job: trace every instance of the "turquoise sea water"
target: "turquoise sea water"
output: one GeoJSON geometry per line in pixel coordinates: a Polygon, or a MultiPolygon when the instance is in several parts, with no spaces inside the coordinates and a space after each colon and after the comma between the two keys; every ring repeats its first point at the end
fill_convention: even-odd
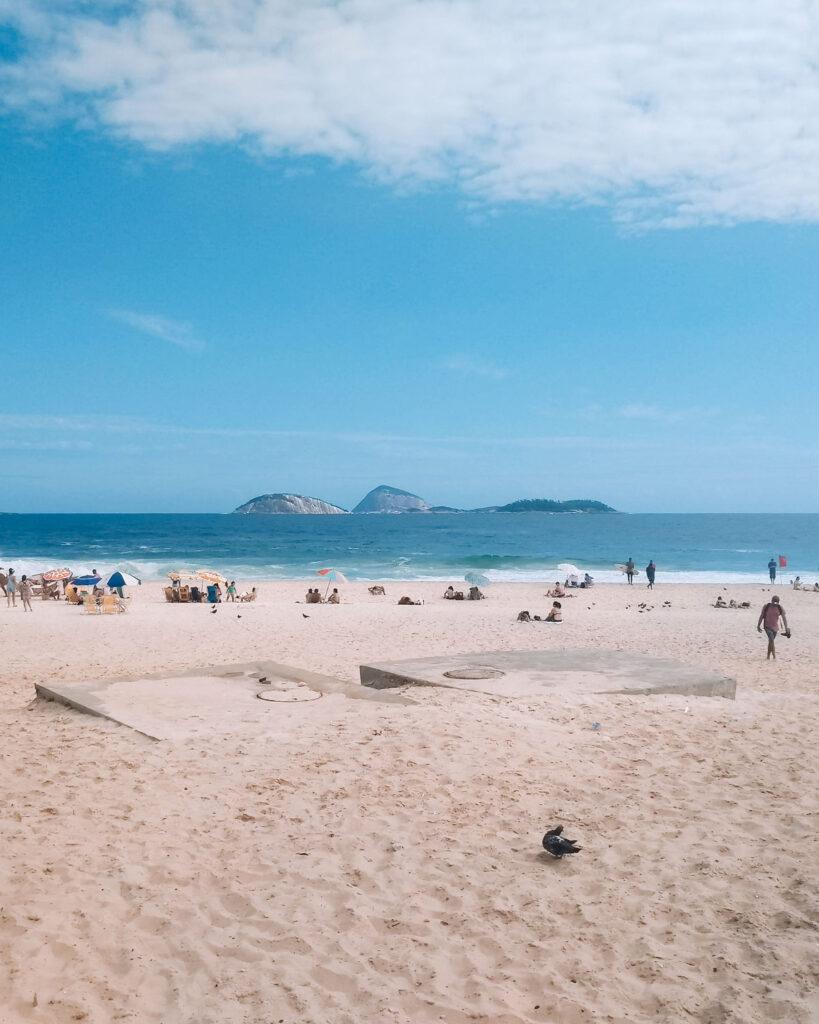
{"type": "Polygon", "coordinates": [[[76,572],[122,568],[144,579],[160,578],[171,569],[213,567],[236,579],[306,578],[320,566],[335,566],[352,579],[456,579],[475,568],[498,580],[555,580],[557,563],[570,561],[602,581],[620,578],[612,566],[633,556],[640,569],[653,557],[658,566],[658,580],[694,581],[767,580],[767,562],[772,555],[786,554],[789,567],[780,574],[787,580],[797,573],[811,582],[819,577],[819,515],[704,514],[560,515],[541,513],[513,514],[247,517],[230,515],[0,515],[0,565],[14,567],[20,574],[65,565],[76,572]]]}

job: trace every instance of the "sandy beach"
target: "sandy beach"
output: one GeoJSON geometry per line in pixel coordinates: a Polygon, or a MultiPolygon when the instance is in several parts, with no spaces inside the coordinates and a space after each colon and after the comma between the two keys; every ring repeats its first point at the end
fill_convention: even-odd
{"type": "Polygon", "coordinates": [[[265,583],[254,605],[168,606],[157,583],[136,589],[127,615],[94,618],[63,604],[35,602],[33,615],[0,604],[3,836],[0,848],[0,1020],[148,1024],[467,1024],[696,1022],[700,1024],[807,1024],[818,1019],[817,727],[819,723],[819,595],[779,589],[794,635],[779,642],[779,661],[767,664],[755,620],[772,591],[764,587],[600,586],[566,601],[561,625],[516,623],[518,610],[546,613],[542,585],[497,584],[483,603],[443,603],[440,584],[386,583],[386,598],[370,597],[363,583],[345,586],[340,607],[300,605],[307,584],[265,583]],[[735,677],[738,699],[557,695],[513,700],[443,689],[412,690],[409,707],[329,697],[307,705],[277,706],[277,734],[220,735],[207,742],[156,743],[122,727],[32,698],[34,683],[51,678],[93,679],[268,658],[355,682],[362,661],[454,652],[593,647],[666,655],[735,677]],[[584,849],[560,862],[547,860],[539,847],[545,827],[561,822],[584,849]],[[715,594],[752,604],[751,610],[714,610],[715,594]],[[425,601],[421,607],[397,607],[403,593],[425,601]]]}

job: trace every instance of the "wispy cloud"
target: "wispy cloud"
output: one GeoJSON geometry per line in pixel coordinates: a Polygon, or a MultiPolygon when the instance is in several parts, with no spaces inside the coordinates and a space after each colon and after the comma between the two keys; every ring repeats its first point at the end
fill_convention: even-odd
{"type": "Polygon", "coordinates": [[[466,354],[454,354],[442,360],[440,365],[443,369],[466,376],[498,380],[507,379],[511,373],[505,368],[481,358],[466,354]]]}
{"type": "Polygon", "coordinates": [[[200,142],[244,144],[272,155],[319,156],[355,164],[381,179],[409,183],[452,182],[480,201],[550,201],[608,204],[620,220],[645,224],[682,225],[750,220],[819,221],[819,62],[819,24],[814,3],[803,0],[619,0],[588,0],[582,3],[522,0],[391,0],[386,4],[355,0],[183,0],[91,5],[74,0],[0,0],[0,7],[23,38],[18,57],[0,69],[0,103],[35,113],[48,108],[157,150],[200,142]]]}
{"type": "Polygon", "coordinates": [[[205,346],[203,341],[197,336],[193,327],[190,323],[171,319],[157,314],[136,312],[127,310],[110,310],[109,314],[112,318],[121,322],[139,332],[172,344],[187,351],[196,352],[201,351],[205,346]]]}
{"type": "Polygon", "coordinates": [[[668,408],[654,404],[632,403],[620,407],[617,411],[618,415],[625,419],[647,421],[658,423],[675,424],[712,419],[717,414],[717,410],[704,408],[690,408],[682,409],[668,408]]]}

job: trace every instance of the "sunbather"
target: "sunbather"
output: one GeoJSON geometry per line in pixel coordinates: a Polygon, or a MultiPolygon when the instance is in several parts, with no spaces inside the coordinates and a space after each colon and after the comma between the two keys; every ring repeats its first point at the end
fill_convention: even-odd
{"type": "Polygon", "coordinates": [[[468,600],[481,600],[485,599],[485,596],[480,590],[477,586],[471,586],[469,590],[468,600]]]}
{"type": "Polygon", "coordinates": [[[332,592],[327,599],[327,603],[336,605],[340,604],[340,596],[337,588],[334,588],[332,592]]]}
{"type": "Polygon", "coordinates": [[[543,621],[550,622],[562,622],[562,607],[560,601],[554,601],[551,609],[543,621]]]}

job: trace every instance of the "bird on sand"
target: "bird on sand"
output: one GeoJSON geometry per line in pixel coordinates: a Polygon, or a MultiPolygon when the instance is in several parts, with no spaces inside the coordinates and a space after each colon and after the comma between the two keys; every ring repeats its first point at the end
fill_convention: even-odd
{"type": "Polygon", "coordinates": [[[563,827],[564,826],[560,825],[547,831],[543,837],[542,844],[544,849],[555,858],[560,859],[567,854],[573,854],[578,852],[583,848],[576,844],[576,841],[562,837],[563,827]]]}
{"type": "Polygon", "coordinates": [[[304,613],[302,613],[303,618],[307,619],[307,618],[311,617],[310,616],[304,613]]]}
{"type": "Polygon", "coordinates": [[[218,609],[214,606],[211,610],[211,614],[216,614],[217,610],[218,609]]]}

